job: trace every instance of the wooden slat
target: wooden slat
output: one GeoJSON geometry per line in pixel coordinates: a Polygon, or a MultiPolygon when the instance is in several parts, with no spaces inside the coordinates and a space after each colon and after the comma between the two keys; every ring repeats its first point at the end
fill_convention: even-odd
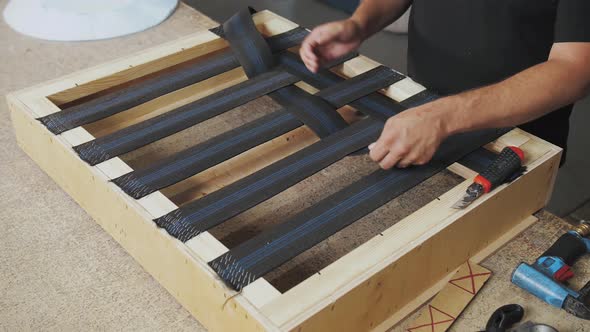
{"type": "Polygon", "coordinates": [[[147,213],[136,201],[125,195],[100,171],[81,162],[65,140],[51,134],[36,120],[26,105],[12,94],[8,98],[18,143],[29,156],[40,166],[65,190],[153,276],[194,315],[204,324],[215,331],[227,329],[249,331],[277,330],[247,299],[224,286],[211,269],[202,261],[193,257],[186,246],[157,227],[151,220],[153,216],[147,213]]]}
{"type": "Polygon", "coordinates": [[[167,94],[129,109],[125,111],[84,126],[92,134],[97,137],[103,136],[132,125],[149,119],[187,104],[205,97],[221,90],[245,81],[247,78],[241,67],[229,71],[167,94]]]}
{"type": "MultiPolygon", "coordinates": [[[[227,42],[213,33],[206,30],[170,42],[156,47],[139,52],[133,55],[69,75],[53,82],[53,84],[43,84],[42,92],[58,105],[75,100],[134,79],[139,78],[218,50],[227,47],[227,42]]],[[[274,18],[268,17],[264,11],[253,17],[256,25],[266,24],[275,25],[274,18]]],[[[276,34],[289,30],[281,26],[276,26],[272,29],[263,28],[276,34]]]]}
{"type": "MultiPolygon", "coordinates": [[[[226,247],[208,232],[204,232],[189,241],[186,244],[190,251],[195,255],[199,256],[204,262],[208,262],[218,257],[228,251],[228,248],[226,247]]],[[[240,294],[251,303],[254,307],[259,308],[278,297],[282,294],[263,278],[260,278],[244,288],[240,294]]]]}

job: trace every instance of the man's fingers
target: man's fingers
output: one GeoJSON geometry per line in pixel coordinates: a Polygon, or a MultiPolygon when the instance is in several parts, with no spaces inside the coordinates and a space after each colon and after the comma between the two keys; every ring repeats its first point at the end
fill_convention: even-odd
{"type": "Polygon", "coordinates": [[[415,156],[411,156],[411,157],[406,156],[397,163],[396,167],[401,168],[406,168],[410,166],[415,164],[416,158],[415,156]]]}
{"type": "Polygon", "coordinates": [[[308,54],[304,53],[300,55],[303,61],[306,66],[310,71],[315,72],[317,69],[319,65],[317,58],[318,57],[313,57],[308,54]]]}
{"type": "Polygon", "coordinates": [[[307,53],[303,56],[305,56],[304,61],[310,64],[317,65],[319,64],[319,60],[318,57],[312,54],[307,53]]]}
{"type": "Polygon", "coordinates": [[[307,40],[305,41],[304,41],[299,50],[299,55],[303,61],[303,62],[308,69],[312,69],[310,68],[317,60],[315,56],[311,50],[311,44],[307,40]]]}
{"type": "Polygon", "coordinates": [[[319,66],[319,60],[316,54],[316,49],[318,45],[316,38],[318,38],[312,33],[304,41],[300,49],[300,55],[304,63],[309,70],[313,72],[316,72],[319,66]]]}
{"type": "Polygon", "coordinates": [[[383,144],[379,143],[381,142],[377,142],[370,145],[369,146],[370,151],[369,155],[372,160],[376,162],[380,162],[388,153],[389,151],[388,147],[383,144]]]}
{"type": "Polygon", "coordinates": [[[314,40],[313,39],[306,43],[304,44],[302,48],[303,49],[303,53],[309,58],[313,60],[317,60],[316,50],[319,44],[314,40]]]}
{"type": "Polygon", "coordinates": [[[309,56],[310,55],[306,53],[308,52],[302,52],[301,54],[301,58],[306,65],[312,64],[316,62],[317,61],[316,59],[309,56]]]}
{"type": "Polygon", "coordinates": [[[335,23],[329,23],[315,28],[304,40],[300,49],[300,55],[304,63],[309,70],[313,72],[317,72],[322,62],[327,60],[326,58],[326,54],[323,54],[322,47],[326,46],[336,39],[341,31],[339,27],[339,22],[335,23]]]}
{"type": "Polygon", "coordinates": [[[421,152],[417,151],[412,151],[412,153],[407,155],[402,160],[398,162],[397,167],[401,168],[405,168],[414,165],[418,166],[427,164],[432,158],[434,151],[430,151],[426,150],[421,152]]]}
{"type": "Polygon", "coordinates": [[[390,152],[379,162],[379,166],[383,169],[386,170],[390,169],[396,165],[400,160],[402,156],[394,152],[390,152]]]}

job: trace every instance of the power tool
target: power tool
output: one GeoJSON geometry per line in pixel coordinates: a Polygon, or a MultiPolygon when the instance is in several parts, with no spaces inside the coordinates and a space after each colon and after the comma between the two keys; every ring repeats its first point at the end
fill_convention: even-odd
{"type": "Polygon", "coordinates": [[[574,291],[566,286],[565,282],[574,276],[571,267],[583,255],[590,252],[590,241],[587,237],[590,233],[590,223],[582,221],[579,226],[564,234],[543,254],[538,258],[534,264],[521,263],[512,274],[512,282],[552,306],[563,309],[570,314],[583,319],[590,320],[590,280],[578,291],[574,291]]]}

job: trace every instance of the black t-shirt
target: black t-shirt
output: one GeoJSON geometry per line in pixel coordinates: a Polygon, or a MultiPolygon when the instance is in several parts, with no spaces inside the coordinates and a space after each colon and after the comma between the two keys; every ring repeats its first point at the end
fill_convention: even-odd
{"type": "MultiPolygon", "coordinates": [[[[409,75],[415,80],[432,90],[443,95],[452,94],[497,82],[536,64],[546,61],[553,43],[558,42],[590,42],[590,0],[413,0],[409,29],[408,66],[409,75]]],[[[569,128],[570,105],[522,126],[526,130],[557,145],[565,147],[569,128]]]]}

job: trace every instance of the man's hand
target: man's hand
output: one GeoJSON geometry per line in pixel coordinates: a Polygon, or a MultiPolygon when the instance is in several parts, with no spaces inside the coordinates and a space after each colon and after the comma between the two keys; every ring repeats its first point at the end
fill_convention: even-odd
{"type": "Polygon", "coordinates": [[[529,68],[498,83],[446,97],[437,100],[403,112],[390,118],[386,123],[380,138],[370,146],[370,157],[386,170],[394,166],[402,167],[427,163],[432,157],[442,141],[450,135],[479,129],[509,127],[528,122],[554,110],[574,102],[583,97],[590,89],[590,43],[556,43],[553,47],[548,61],[529,68]],[[567,82],[567,89],[562,85],[567,82]]]}
{"type": "Polygon", "coordinates": [[[336,59],[358,48],[364,39],[369,37],[397,19],[408,9],[411,4],[411,0],[362,0],[357,9],[349,19],[329,23],[316,27],[304,41],[300,49],[300,55],[308,69],[313,72],[317,72],[323,63],[336,59]]]}
{"type": "Polygon", "coordinates": [[[413,165],[421,165],[429,162],[442,141],[449,135],[446,125],[445,120],[435,108],[437,103],[433,102],[403,112],[388,119],[379,139],[374,143],[369,146],[371,159],[379,163],[380,167],[384,169],[389,169],[395,166],[403,168],[413,165]]]}
{"type": "Polygon", "coordinates": [[[309,70],[313,72],[317,72],[322,64],[338,58],[358,48],[363,40],[363,34],[359,25],[351,18],[346,20],[332,22],[318,26],[309,34],[303,42],[300,49],[300,55],[303,61],[309,70]]]}

